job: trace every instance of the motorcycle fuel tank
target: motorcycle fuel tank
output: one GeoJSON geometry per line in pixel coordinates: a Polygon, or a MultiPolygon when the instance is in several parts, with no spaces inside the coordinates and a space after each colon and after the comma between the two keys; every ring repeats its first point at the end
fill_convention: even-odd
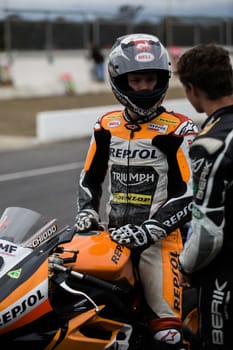
{"type": "MultiPolygon", "coordinates": [[[[130,257],[130,250],[124,246],[112,241],[109,236],[109,232],[105,231],[90,231],[86,233],[77,234],[73,237],[72,241],[62,246],[66,249],[71,249],[79,251],[77,259],[75,263],[71,264],[74,270],[95,276],[106,280],[115,281],[125,278],[133,285],[134,281],[132,263],[130,257]]],[[[62,256],[64,258],[70,257],[70,253],[65,252],[62,256]]]]}

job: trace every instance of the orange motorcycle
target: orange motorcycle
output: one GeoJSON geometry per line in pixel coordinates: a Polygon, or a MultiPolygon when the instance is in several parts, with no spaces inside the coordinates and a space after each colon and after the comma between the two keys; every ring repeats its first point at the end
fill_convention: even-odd
{"type": "MultiPolygon", "coordinates": [[[[46,219],[39,213],[29,209],[17,207],[10,207],[5,209],[0,219],[0,335],[1,343],[9,346],[18,345],[25,350],[85,350],[154,350],[153,342],[148,331],[144,308],[144,303],[136,268],[129,249],[112,241],[106,231],[91,231],[84,234],[77,234],[75,228],[71,226],[61,227],[57,219],[46,219]]],[[[200,349],[197,333],[197,311],[195,290],[185,290],[183,301],[183,314],[184,334],[188,348],[192,350],[200,349]]]]}

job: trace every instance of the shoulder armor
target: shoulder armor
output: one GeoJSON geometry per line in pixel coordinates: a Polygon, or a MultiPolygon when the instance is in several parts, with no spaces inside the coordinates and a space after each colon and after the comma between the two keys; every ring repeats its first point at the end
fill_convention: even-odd
{"type": "Polygon", "coordinates": [[[181,122],[177,128],[176,129],[174,133],[177,136],[196,135],[198,134],[198,129],[197,127],[191,119],[187,119],[185,120],[181,120],[181,122]]]}
{"type": "Polygon", "coordinates": [[[96,131],[102,129],[100,128],[105,128],[108,122],[113,120],[114,121],[121,119],[123,114],[122,110],[117,110],[115,111],[111,111],[107,112],[98,118],[98,119],[95,124],[94,129],[96,131]]]}
{"type": "Polygon", "coordinates": [[[193,144],[192,142],[191,148],[193,148],[197,146],[201,146],[202,147],[211,155],[212,155],[217,152],[224,146],[224,142],[218,139],[214,138],[210,138],[204,137],[206,138],[200,138],[194,139],[193,144]]]}

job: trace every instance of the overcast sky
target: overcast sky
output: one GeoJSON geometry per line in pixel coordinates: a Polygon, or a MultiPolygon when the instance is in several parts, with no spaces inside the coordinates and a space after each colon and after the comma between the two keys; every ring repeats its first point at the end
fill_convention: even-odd
{"type": "Polygon", "coordinates": [[[233,17],[233,0],[117,0],[115,1],[109,0],[41,0],[37,1],[33,0],[0,0],[0,9],[8,8],[9,9],[13,8],[22,9],[49,9],[60,10],[65,9],[79,11],[95,11],[116,12],[119,7],[123,5],[139,6],[143,6],[142,12],[146,14],[152,11],[157,13],[159,15],[198,15],[213,16],[215,15],[233,17]]]}

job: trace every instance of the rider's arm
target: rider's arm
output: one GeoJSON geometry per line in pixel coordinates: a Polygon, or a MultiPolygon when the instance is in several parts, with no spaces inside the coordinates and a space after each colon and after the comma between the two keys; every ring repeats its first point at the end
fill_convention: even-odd
{"type": "Polygon", "coordinates": [[[102,185],[104,181],[106,174],[108,165],[110,136],[109,132],[102,128],[99,122],[97,122],[94,129],[89,148],[84,166],[80,176],[78,192],[77,205],[78,211],[89,209],[94,209],[98,214],[102,192],[102,185]]]}
{"type": "Polygon", "coordinates": [[[191,165],[189,155],[190,146],[198,132],[196,127],[191,120],[186,119],[177,129],[174,133],[172,133],[166,143],[168,158],[168,182],[167,191],[168,193],[167,200],[160,208],[152,218],[163,224],[168,234],[175,229],[182,226],[191,219],[191,211],[193,191],[192,188],[192,178],[191,165]]]}
{"type": "Polygon", "coordinates": [[[185,272],[190,273],[198,270],[211,262],[221,249],[223,242],[223,231],[225,222],[224,215],[225,200],[227,187],[229,186],[226,174],[231,172],[225,168],[227,162],[223,150],[223,141],[216,139],[203,137],[194,142],[190,152],[193,162],[194,190],[193,211],[191,224],[192,226],[192,233],[189,240],[186,243],[180,257],[180,262],[182,267],[185,272]]]}

